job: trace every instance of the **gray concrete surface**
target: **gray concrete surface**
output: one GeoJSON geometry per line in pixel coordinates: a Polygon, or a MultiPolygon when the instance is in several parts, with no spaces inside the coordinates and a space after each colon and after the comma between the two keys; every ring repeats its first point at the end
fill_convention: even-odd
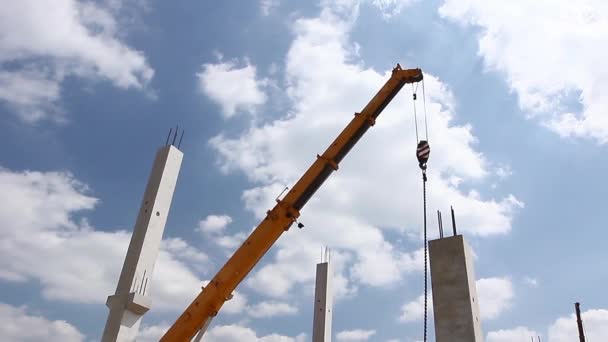
{"type": "Polygon", "coordinates": [[[473,262],[470,247],[461,235],[429,241],[429,248],[433,303],[436,342],[479,342],[483,341],[473,262]]]}
{"type": "Polygon", "coordinates": [[[331,342],[332,334],[333,295],[332,280],[333,275],[331,266],[329,261],[317,264],[316,269],[315,296],[313,323],[313,331],[312,342],[331,342]]]}
{"type": "Polygon", "coordinates": [[[115,294],[108,297],[106,304],[109,308],[109,312],[102,338],[102,342],[128,342],[135,341],[142,316],[150,309],[151,301],[149,296],[152,276],[161,241],[183,157],[183,153],[170,144],[159,149],[154,162],[128,249],[117,286],[115,294]]]}

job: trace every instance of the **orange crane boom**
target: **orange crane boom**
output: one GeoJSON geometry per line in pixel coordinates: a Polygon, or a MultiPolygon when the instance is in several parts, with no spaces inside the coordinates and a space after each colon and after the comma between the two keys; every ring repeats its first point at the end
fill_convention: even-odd
{"type": "Polygon", "coordinates": [[[179,317],[160,340],[166,342],[175,342],[190,341],[193,337],[210,319],[216,315],[226,300],[230,299],[235,289],[281,235],[285,231],[287,231],[300,215],[300,211],[333,171],[337,170],[340,162],[370,127],[374,125],[376,119],[405,84],[419,82],[424,78],[421,69],[402,69],[398,63],[391,76],[379,91],[359,114],[355,112],[355,116],[331,144],[323,154],[319,156],[285,196],[283,199],[278,199],[274,208],[268,211],[266,216],[209,283],[179,317]]]}

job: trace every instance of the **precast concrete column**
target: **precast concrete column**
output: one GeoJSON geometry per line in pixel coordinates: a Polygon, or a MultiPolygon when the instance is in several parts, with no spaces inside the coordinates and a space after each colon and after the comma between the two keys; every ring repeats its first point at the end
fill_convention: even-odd
{"type": "Polygon", "coordinates": [[[313,331],[312,342],[331,342],[332,332],[333,291],[332,284],[332,277],[333,277],[331,265],[329,261],[317,264],[316,269],[315,295],[313,325],[313,331]]]}
{"type": "Polygon", "coordinates": [[[142,316],[150,309],[151,303],[149,295],[154,267],[158,253],[183,157],[183,153],[173,145],[167,145],[158,150],[148,182],[128,249],[117,286],[115,294],[108,297],[106,303],[109,309],[109,313],[102,337],[102,342],[128,342],[135,341],[142,316]]]}
{"type": "Polygon", "coordinates": [[[436,342],[483,342],[483,337],[481,327],[479,307],[476,288],[475,275],[472,256],[470,247],[461,235],[429,241],[430,264],[431,274],[435,330],[436,342]]]}

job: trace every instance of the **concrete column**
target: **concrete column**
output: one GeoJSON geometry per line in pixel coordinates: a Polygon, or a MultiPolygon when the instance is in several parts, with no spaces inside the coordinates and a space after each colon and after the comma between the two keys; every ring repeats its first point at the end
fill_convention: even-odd
{"type": "Polygon", "coordinates": [[[166,222],[183,157],[183,153],[174,146],[168,145],[159,149],[151,172],[122,269],[115,294],[108,297],[106,303],[110,311],[108,317],[102,337],[102,342],[130,342],[135,340],[142,317],[150,308],[151,302],[149,295],[154,267],[166,222]]]}
{"type": "Polygon", "coordinates": [[[332,332],[332,321],[333,299],[332,279],[333,275],[330,263],[328,261],[317,264],[316,271],[315,298],[314,306],[313,331],[312,342],[331,342],[332,332]]]}
{"type": "Polygon", "coordinates": [[[473,261],[469,245],[461,235],[429,241],[430,265],[431,273],[436,342],[483,342],[483,337],[481,327],[473,261]]]}

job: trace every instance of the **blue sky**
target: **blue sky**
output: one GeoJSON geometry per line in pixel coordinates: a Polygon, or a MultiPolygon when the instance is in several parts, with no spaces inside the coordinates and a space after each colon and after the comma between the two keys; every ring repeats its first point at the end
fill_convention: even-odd
{"type": "MultiPolygon", "coordinates": [[[[152,285],[153,308],[145,317],[140,340],[156,340],[263,216],[281,190],[295,180],[382,85],[395,63],[424,70],[431,154],[428,170],[430,238],[437,237],[434,211],[455,208],[459,227],[474,249],[484,333],[488,342],[527,341],[533,334],[552,342],[575,341],[577,333],[572,314],[574,301],[582,302],[587,333],[592,341],[608,340],[608,301],[603,290],[608,279],[604,266],[606,233],[603,207],[608,188],[601,175],[607,172],[608,125],[605,70],[608,9],[602,1],[511,2],[383,0],[300,2],[279,0],[207,2],[185,1],[110,0],[91,2],[64,0],[46,3],[3,1],[0,11],[0,181],[0,338],[13,341],[86,341],[99,339],[107,313],[105,298],[113,292],[156,149],[162,145],[171,126],[185,127],[184,158],[152,285]]],[[[420,177],[414,155],[415,137],[410,88],[406,86],[302,212],[305,229],[290,229],[253,270],[218,316],[207,336],[208,341],[301,341],[310,339],[314,274],[322,246],[330,246],[335,268],[334,340],[342,341],[420,341],[422,333],[420,296],[423,292],[420,177]]]]}

